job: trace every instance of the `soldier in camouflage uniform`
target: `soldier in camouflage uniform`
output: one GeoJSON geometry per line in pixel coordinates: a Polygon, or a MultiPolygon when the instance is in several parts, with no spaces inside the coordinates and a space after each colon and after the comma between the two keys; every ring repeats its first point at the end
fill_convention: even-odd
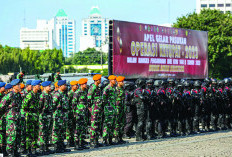
{"type": "Polygon", "coordinates": [[[76,122],[75,137],[76,146],[75,147],[76,150],[81,150],[86,148],[84,145],[83,140],[83,136],[87,130],[87,116],[88,118],[87,111],[87,81],[89,80],[85,78],[81,78],[78,82],[80,85],[80,89],[74,93],[72,106],[76,122]]]}
{"type": "Polygon", "coordinates": [[[54,78],[54,82],[57,82],[62,79],[60,77],[60,72],[59,71],[55,74],[54,78]]]}
{"type": "Polygon", "coordinates": [[[116,76],[112,75],[111,75],[107,78],[110,80],[110,84],[104,88],[103,93],[103,104],[104,112],[103,129],[103,137],[104,143],[105,145],[109,145],[113,144],[112,141],[114,130],[115,121],[116,111],[116,91],[115,87],[116,81],[116,76]]]}
{"type": "Polygon", "coordinates": [[[99,146],[99,144],[98,142],[100,130],[101,120],[102,114],[101,116],[102,108],[101,93],[101,89],[99,86],[99,85],[101,82],[101,77],[103,77],[99,74],[97,74],[93,76],[94,84],[91,85],[88,91],[88,107],[92,109],[90,109],[91,113],[91,118],[90,135],[90,144],[91,148],[95,148],[99,146]]]}
{"type": "Polygon", "coordinates": [[[68,116],[68,120],[66,134],[66,138],[68,142],[67,146],[74,146],[74,136],[75,124],[75,120],[74,115],[72,109],[72,102],[74,94],[78,89],[78,81],[71,81],[71,83],[70,81],[71,89],[68,93],[69,108],[68,111],[69,111],[68,116]]]}
{"type": "Polygon", "coordinates": [[[30,83],[33,87],[32,91],[27,94],[25,100],[24,98],[22,108],[26,114],[25,116],[26,122],[26,147],[29,152],[28,156],[36,156],[36,152],[38,136],[39,126],[39,121],[38,123],[39,117],[39,93],[41,80],[34,80],[30,83]]]}
{"type": "Polygon", "coordinates": [[[42,85],[44,90],[40,96],[39,105],[39,109],[40,113],[39,118],[39,132],[38,145],[40,146],[40,150],[41,154],[47,155],[51,153],[53,152],[48,148],[49,144],[49,140],[50,132],[52,132],[48,129],[52,129],[49,127],[51,122],[52,116],[52,96],[50,92],[51,92],[51,81],[46,81],[41,84],[42,85]]]}
{"type": "Polygon", "coordinates": [[[116,100],[116,110],[115,127],[114,134],[115,138],[115,142],[118,143],[124,143],[125,141],[124,142],[122,138],[123,136],[123,131],[125,123],[125,116],[126,106],[124,104],[125,99],[124,82],[125,77],[121,76],[119,76],[115,79],[117,80],[116,95],[117,93],[116,100]]]}
{"type": "MultiPolygon", "coordinates": [[[[26,148],[26,122],[25,118],[26,114],[24,110],[21,107],[21,117],[20,126],[21,130],[20,128],[21,134],[21,153],[27,153],[26,148]]],[[[29,92],[31,92],[32,88],[31,84],[32,80],[28,80],[26,83],[26,88],[22,91],[20,92],[22,99],[23,100],[24,100],[29,92]]]]}
{"type": "Polygon", "coordinates": [[[67,120],[65,115],[64,117],[64,115],[68,113],[68,96],[66,92],[65,92],[67,88],[66,85],[66,80],[60,80],[57,85],[59,86],[59,90],[54,94],[53,99],[53,121],[52,138],[52,142],[54,145],[54,146],[56,153],[60,153],[67,152],[71,151],[69,149],[65,149],[64,141],[65,133],[66,129],[65,124],[67,120]]]}
{"type": "MultiPolygon", "coordinates": [[[[0,153],[1,153],[5,152],[6,142],[6,118],[7,117],[4,116],[0,117],[0,153]]],[[[1,82],[0,83],[0,103],[2,99],[5,95],[5,84],[7,83],[1,82]]]]}
{"type": "Polygon", "coordinates": [[[5,113],[6,119],[6,133],[7,139],[6,137],[7,145],[6,150],[8,154],[9,157],[11,157],[19,155],[18,153],[19,143],[20,145],[19,124],[20,114],[21,100],[21,96],[19,92],[20,90],[20,84],[19,86],[20,80],[18,79],[16,79],[12,81],[11,84],[13,87],[13,91],[11,92],[5,97],[3,99],[1,102],[0,107],[0,117],[2,117],[5,113]]]}

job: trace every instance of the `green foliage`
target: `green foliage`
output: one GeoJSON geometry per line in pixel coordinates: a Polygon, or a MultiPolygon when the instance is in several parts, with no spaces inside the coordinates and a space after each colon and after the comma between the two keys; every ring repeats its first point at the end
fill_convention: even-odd
{"type": "Polygon", "coordinates": [[[178,18],[176,23],[172,27],[197,30],[208,31],[208,48],[209,70],[209,77],[222,78],[230,76],[231,76],[232,68],[232,54],[231,50],[232,44],[232,15],[229,13],[224,14],[217,10],[213,10],[207,9],[206,10],[202,10],[200,14],[194,13],[178,18]]]}
{"type": "Polygon", "coordinates": [[[64,64],[64,59],[63,55],[62,50],[52,49],[54,50],[45,50],[41,52],[39,51],[31,50],[28,48],[24,49],[8,47],[9,46],[2,47],[2,45],[0,45],[0,73],[2,74],[6,74],[10,72],[19,72],[21,66],[22,70],[26,71],[26,74],[39,74],[55,72],[61,68],[64,64]]]}
{"type": "Polygon", "coordinates": [[[70,56],[72,57],[66,59],[65,62],[66,65],[92,65],[101,64],[101,54],[102,56],[102,64],[105,64],[108,60],[108,55],[106,53],[99,51],[98,51],[94,48],[89,48],[85,50],[82,52],[83,51],[79,51],[79,52],[74,54],[74,56],[70,56]]]}

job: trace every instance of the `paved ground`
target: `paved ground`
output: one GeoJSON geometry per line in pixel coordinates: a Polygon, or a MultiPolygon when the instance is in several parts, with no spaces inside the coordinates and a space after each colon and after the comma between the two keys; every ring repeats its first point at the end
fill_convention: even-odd
{"type": "Polygon", "coordinates": [[[112,146],[108,147],[104,147],[96,149],[92,149],[81,151],[76,151],[72,150],[72,152],[64,154],[50,155],[48,156],[72,156],[72,157],[76,156],[80,157],[93,156],[97,156],[101,157],[108,156],[115,156],[132,157],[136,156],[141,157],[151,156],[174,157],[187,157],[198,156],[202,157],[209,156],[215,156],[232,157],[232,131],[219,131],[221,132],[208,133],[185,137],[171,138],[156,140],[147,141],[141,142],[136,142],[135,139],[130,139],[128,144],[112,146]]]}

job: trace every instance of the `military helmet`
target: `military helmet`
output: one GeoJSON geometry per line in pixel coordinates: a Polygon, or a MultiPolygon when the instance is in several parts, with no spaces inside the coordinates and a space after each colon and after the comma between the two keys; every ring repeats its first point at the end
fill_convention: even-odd
{"type": "Polygon", "coordinates": [[[229,78],[225,78],[224,81],[225,84],[230,84],[231,83],[231,79],[229,78]]]}
{"type": "Polygon", "coordinates": [[[186,87],[189,87],[190,86],[190,82],[187,80],[182,84],[186,87]]]}
{"type": "Polygon", "coordinates": [[[161,85],[161,80],[155,80],[154,85],[157,87],[161,85]]]}
{"type": "Polygon", "coordinates": [[[146,79],[146,84],[152,84],[153,85],[154,84],[154,80],[152,79],[148,79],[147,81],[146,79]]]}
{"type": "Polygon", "coordinates": [[[138,87],[140,87],[144,86],[146,82],[145,81],[144,79],[140,78],[135,81],[137,82],[135,82],[138,87]]]}
{"type": "Polygon", "coordinates": [[[125,80],[124,85],[125,89],[132,90],[133,90],[135,86],[134,82],[126,81],[125,80]]]}
{"type": "Polygon", "coordinates": [[[197,80],[195,81],[194,82],[194,86],[196,87],[200,87],[201,85],[201,81],[197,80]]]}
{"type": "Polygon", "coordinates": [[[217,79],[211,79],[212,84],[217,84],[217,79]]]}

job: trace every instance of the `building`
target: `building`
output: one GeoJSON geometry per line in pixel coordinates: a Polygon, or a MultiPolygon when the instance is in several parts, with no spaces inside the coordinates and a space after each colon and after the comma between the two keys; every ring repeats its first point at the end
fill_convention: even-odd
{"type": "Polygon", "coordinates": [[[56,15],[55,17],[50,20],[37,20],[37,28],[35,29],[21,28],[20,33],[20,48],[24,49],[28,47],[33,50],[43,50],[56,48],[58,49],[62,49],[64,57],[69,57],[75,53],[76,51],[76,25],[75,20],[72,20],[68,19],[67,15],[64,11],[64,10],[60,9],[56,15]]]}
{"type": "Polygon", "coordinates": [[[96,48],[96,49],[104,52],[108,52],[109,29],[109,19],[105,18],[102,18],[100,11],[98,7],[92,7],[91,10],[89,17],[82,20],[82,34],[80,38],[80,51],[86,50],[88,48],[96,48]]]}
{"type": "Polygon", "coordinates": [[[40,50],[51,49],[52,47],[52,45],[49,45],[49,31],[44,29],[32,29],[22,28],[20,31],[20,48],[22,49],[26,49],[24,48],[30,47],[30,49],[35,50],[40,50]]]}
{"type": "Polygon", "coordinates": [[[232,0],[197,0],[196,11],[198,13],[200,13],[201,9],[208,8],[213,9],[217,9],[221,11],[222,13],[231,12],[232,12],[232,0]]]}
{"type": "Polygon", "coordinates": [[[75,20],[72,20],[68,19],[67,14],[61,8],[54,19],[55,26],[54,31],[55,34],[54,35],[56,46],[57,48],[61,48],[65,57],[69,57],[75,53],[76,49],[76,34],[75,30],[76,26],[75,20]]]}

